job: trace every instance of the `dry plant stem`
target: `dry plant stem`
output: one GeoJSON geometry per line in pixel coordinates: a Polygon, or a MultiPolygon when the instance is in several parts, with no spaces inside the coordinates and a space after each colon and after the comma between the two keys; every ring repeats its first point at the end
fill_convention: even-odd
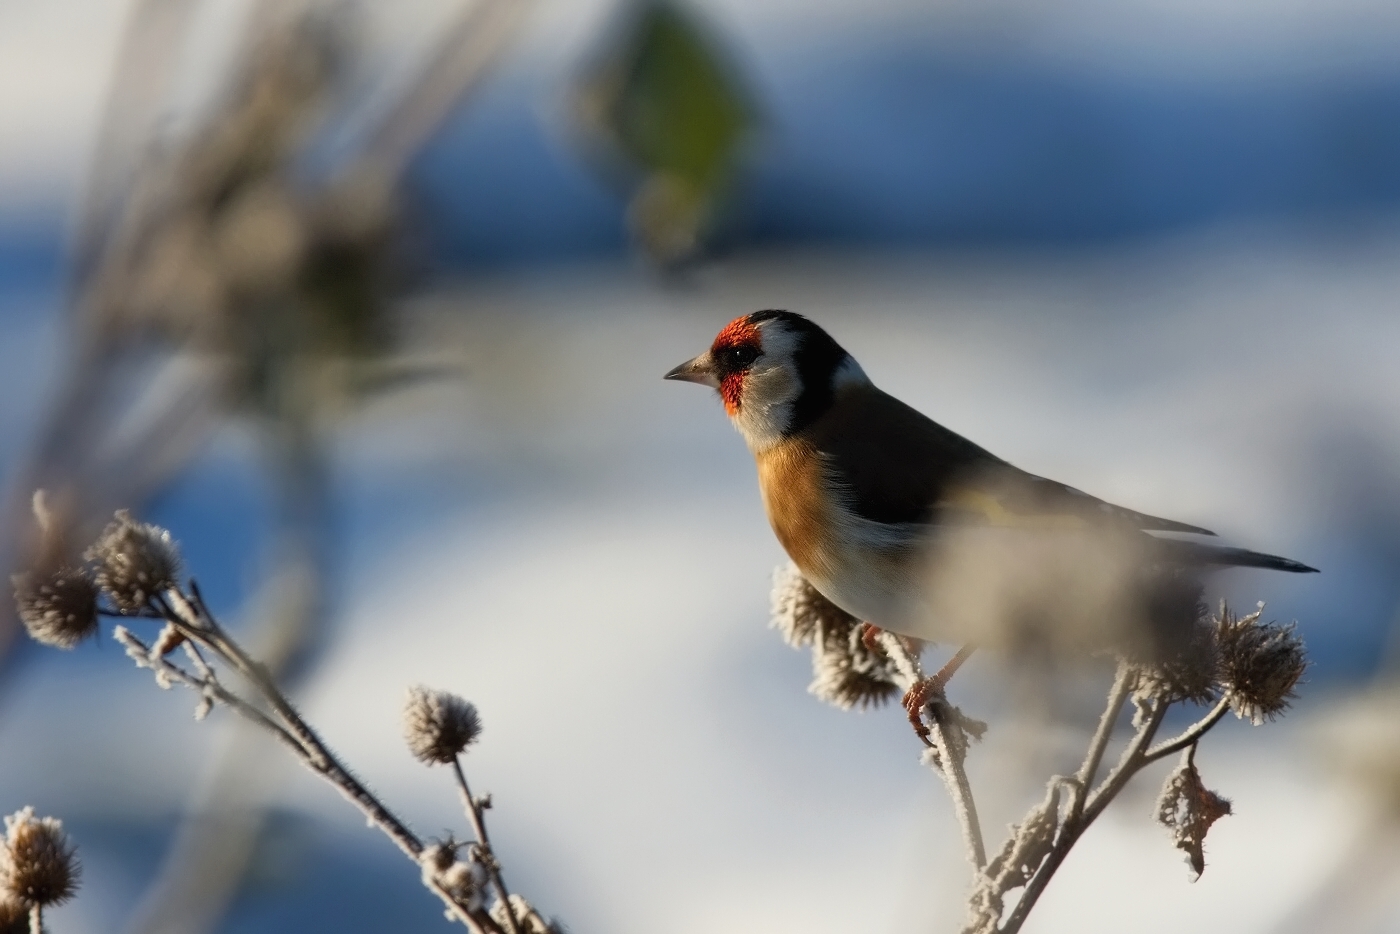
{"type": "Polygon", "coordinates": [[[192,603],[176,590],[169,591],[171,614],[166,618],[188,637],[206,646],[228,660],[247,678],[272,708],[285,729],[293,736],[307,765],[328,779],[409,856],[416,860],[422,852],[422,844],[397,817],[387,810],[333,755],[315,732],[301,717],[260,666],[245,654],[239,645],[228,637],[207,610],[197,590],[192,588],[195,599],[192,603]]]}
{"type": "Polygon", "coordinates": [[[1131,668],[1121,661],[1117,667],[1114,684],[1110,691],[1109,699],[1093,737],[1086,757],[1076,776],[1076,784],[1073,790],[1067,823],[1077,821],[1083,810],[1084,803],[1092,786],[1115,725],[1127,699],[1133,675],[1131,668]]]}
{"type": "MultiPolygon", "coordinates": [[[[939,756],[939,773],[948,789],[966,846],[968,859],[979,872],[986,864],[985,845],[971,787],[964,768],[965,754],[957,754],[957,749],[966,750],[965,736],[960,743],[951,741],[950,731],[962,729],[954,723],[946,722],[939,705],[948,705],[941,688],[932,705],[937,713],[931,718],[930,739],[939,756]]],[[[922,668],[918,657],[897,635],[882,631],[878,638],[899,673],[902,688],[906,690],[923,680],[922,668]]],[[[944,668],[949,677],[974,649],[965,645],[944,668]]]]}
{"type": "MultiPolygon", "coordinates": [[[[117,637],[139,663],[200,693],[207,700],[223,704],[270,732],[287,746],[306,766],[325,778],[375,826],[388,836],[416,864],[423,853],[423,843],[340,763],[262,669],[225,633],[207,609],[196,586],[192,582],[190,598],[172,588],[154,602],[160,616],[188,640],[213,652],[245,677],[276,715],[275,719],[221,685],[198,651],[191,649],[201,674],[197,676],[162,658],[128,632],[119,629],[117,637]]],[[[427,885],[441,899],[450,915],[477,934],[505,934],[484,911],[468,911],[436,882],[427,885]]]]}
{"type": "Polygon", "coordinates": [[[258,709],[224,688],[217,681],[195,676],[160,656],[133,634],[120,627],[114,634],[114,638],[125,647],[127,654],[137,662],[138,666],[147,668],[171,682],[185,685],[206,699],[228,706],[237,713],[269,731],[299,757],[304,757],[304,750],[292,735],[258,709]]]}
{"type": "MultiPolygon", "coordinates": [[[[1026,885],[1021,897],[1007,919],[997,930],[1002,934],[1014,934],[1020,930],[1031,910],[1077,840],[1137,772],[1150,762],[1146,752],[1170,705],[1154,699],[1151,711],[1128,744],[1118,762],[1091,795],[1087,791],[1087,783],[1075,788],[1072,809],[1059,828],[1052,848],[1026,885]]],[[[1137,673],[1121,664],[1108,703],[1081,775],[1086,774],[1092,758],[1100,758],[1114,723],[1137,673]]],[[[1200,732],[1210,729],[1206,725],[1200,732]]]]}
{"type": "MultiPolygon", "coordinates": [[[[949,727],[939,713],[931,718],[930,734],[934,747],[940,756],[940,772],[947,787],[960,823],[969,859],[975,870],[981,871],[986,865],[985,846],[973,794],[964,766],[965,754],[966,738],[957,747],[949,741],[949,727]]],[[[934,706],[938,710],[940,701],[935,699],[934,706]]],[[[955,725],[950,729],[961,729],[955,725]]]]}
{"type": "Polygon", "coordinates": [[[42,909],[42,905],[36,904],[31,907],[29,922],[30,934],[43,934],[42,909]]]}
{"type": "MultiPolygon", "coordinates": [[[[121,629],[114,637],[125,646],[128,653],[140,665],[162,675],[171,682],[185,685],[213,702],[223,704],[257,725],[267,730],[284,744],[298,759],[330,781],[408,854],[416,860],[416,856],[363,806],[361,801],[342,788],[336,778],[312,764],[305,749],[295,736],[248,702],[220,686],[195,649],[189,648],[192,657],[199,657],[201,670],[210,672],[208,677],[197,677],[160,656],[128,631],[121,629]]],[[[484,913],[469,913],[436,884],[431,888],[447,906],[453,917],[461,921],[477,934],[501,934],[499,927],[484,913]]],[[[410,832],[405,831],[421,853],[422,846],[410,832]]]]}
{"type": "Polygon", "coordinates": [[[1174,738],[1154,746],[1143,755],[1148,762],[1153,762],[1179,751],[1195,743],[1221,719],[1230,708],[1231,696],[1227,693],[1217,703],[1207,716],[1174,738]]]}
{"type": "Polygon", "coordinates": [[[1082,825],[1086,828],[1112,801],[1136,772],[1149,763],[1145,753],[1161,724],[1170,705],[1157,700],[1147,720],[1139,729],[1123,753],[1118,763],[1088,799],[1082,825]]]}
{"type": "Polygon", "coordinates": [[[485,856],[485,863],[495,889],[503,907],[511,934],[521,934],[521,930],[497,861],[489,840],[480,803],[472,795],[459,759],[455,757],[452,764],[466,814],[485,856]]]}

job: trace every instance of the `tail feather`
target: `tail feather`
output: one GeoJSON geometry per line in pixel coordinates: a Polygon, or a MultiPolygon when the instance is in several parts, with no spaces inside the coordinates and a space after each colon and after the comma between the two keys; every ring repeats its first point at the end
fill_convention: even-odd
{"type": "Polygon", "coordinates": [[[1260,568],[1295,573],[1317,573],[1318,569],[1288,558],[1262,553],[1240,548],[1212,545],[1192,541],[1162,540],[1174,557],[1189,563],[1207,566],[1260,568]]]}

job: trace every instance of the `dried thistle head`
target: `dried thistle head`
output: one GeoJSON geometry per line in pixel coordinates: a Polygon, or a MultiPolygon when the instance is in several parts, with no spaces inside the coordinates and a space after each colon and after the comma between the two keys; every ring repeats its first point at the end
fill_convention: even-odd
{"type": "Polygon", "coordinates": [[[1219,673],[1219,654],[1214,621],[1206,614],[1202,605],[1202,614],[1195,619],[1184,638],[1179,638],[1175,644],[1156,653],[1154,657],[1140,663],[1137,695],[1157,698],[1166,703],[1185,701],[1202,705],[1213,703],[1220,696],[1219,673]]]}
{"type": "Polygon", "coordinates": [[[30,919],[30,912],[27,906],[17,901],[7,897],[0,897],[0,934],[31,934],[30,919]]]}
{"type": "Polygon", "coordinates": [[[1167,777],[1157,803],[1157,820],[1172,832],[1175,846],[1187,853],[1189,863],[1198,878],[1203,873],[1205,865],[1203,846],[1207,832],[1215,821],[1233,811],[1228,800],[1205,788],[1193,761],[1194,747],[1190,747],[1183,755],[1181,765],[1167,777]]]}
{"type": "Polygon", "coordinates": [[[470,912],[482,910],[488,879],[486,868],[478,859],[475,847],[459,843],[450,836],[445,840],[437,842],[425,847],[419,859],[424,885],[440,888],[456,902],[470,912]],[[458,857],[463,848],[469,850],[468,857],[465,861],[458,857]]]}
{"type": "Polygon", "coordinates": [[[422,686],[416,686],[409,689],[404,712],[405,738],[412,754],[425,764],[451,764],[468,745],[476,740],[481,730],[481,723],[476,708],[469,702],[449,692],[432,690],[422,686]]]}
{"type": "Polygon", "coordinates": [[[1216,639],[1219,649],[1221,680],[1230,696],[1232,708],[1238,717],[1251,720],[1256,726],[1282,713],[1287,707],[1308,664],[1302,640],[1296,635],[1295,624],[1261,623],[1262,602],[1255,612],[1244,617],[1235,617],[1222,602],[1216,625],[1216,639]]]}
{"type": "Polygon", "coordinates": [[[136,612],[162,591],[175,587],[180,570],[179,553],[168,531],[157,526],[136,522],[126,510],[119,510],[95,543],[85,552],[85,557],[96,564],[96,582],[118,608],[125,612],[136,612]]]}
{"type": "Polygon", "coordinates": [[[59,565],[49,570],[34,570],[13,575],[11,579],[14,587],[17,612],[32,638],[43,644],[69,650],[96,632],[98,626],[97,587],[85,570],[59,565]]]}
{"type": "MultiPolygon", "coordinates": [[[[522,934],[565,934],[565,928],[558,919],[546,919],[522,896],[513,893],[509,898],[512,913],[520,927],[522,934]]],[[[504,930],[510,930],[504,903],[498,900],[493,904],[490,914],[492,920],[504,930]]]]}
{"type": "Polygon", "coordinates": [[[61,821],[54,818],[36,818],[31,806],[4,818],[6,831],[4,859],[0,861],[0,881],[9,898],[25,905],[47,906],[60,904],[75,895],[80,875],[80,868],[74,848],[63,831],[61,821]]]}
{"type": "Polygon", "coordinates": [[[786,642],[795,648],[809,645],[829,635],[844,634],[860,622],[829,600],[807,581],[795,565],[791,563],[775,570],[771,602],[771,626],[779,630],[786,642]]]}
{"type": "Polygon", "coordinates": [[[823,701],[842,709],[869,709],[883,704],[898,693],[897,672],[889,657],[882,651],[867,644],[861,626],[847,614],[849,624],[841,627],[823,625],[812,649],[814,679],[809,686],[808,691],[823,701]]]}

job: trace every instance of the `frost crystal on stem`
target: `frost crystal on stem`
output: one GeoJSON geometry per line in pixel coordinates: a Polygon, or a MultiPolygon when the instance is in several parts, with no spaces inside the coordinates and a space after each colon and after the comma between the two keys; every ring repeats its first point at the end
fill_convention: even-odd
{"type": "MultiPolygon", "coordinates": [[[[547,920],[520,895],[512,894],[510,898],[510,909],[514,916],[519,921],[521,934],[566,934],[563,925],[556,919],[547,920]]],[[[492,920],[503,927],[509,925],[505,904],[499,900],[493,906],[490,913],[492,920]]]]}

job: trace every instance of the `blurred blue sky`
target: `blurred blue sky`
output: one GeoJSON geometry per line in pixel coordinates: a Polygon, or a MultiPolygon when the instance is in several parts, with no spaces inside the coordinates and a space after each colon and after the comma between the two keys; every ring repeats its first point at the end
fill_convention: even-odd
{"type": "MultiPolygon", "coordinates": [[[[732,61],[763,119],[735,194],[725,239],[728,246],[810,243],[941,245],[1107,241],[1241,219],[1300,222],[1369,219],[1400,208],[1400,60],[1383,52],[1400,38],[1395,16],[1361,0],[1321,8],[1250,4],[1219,12],[1182,3],[1139,3],[1108,11],[1084,0],[1044,5],[880,2],[859,14],[833,5],[734,4],[712,0],[688,5],[732,61]]],[[[542,2],[522,44],[419,159],[412,178],[441,260],[455,267],[570,260],[624,252],[623,203],[582,157],[567,113],[571,87],[625,5],[593,1],[575,7],[542,2]]],[[[67,0],[46,13],[10,11],[11,70],[32,66],[0,99],[0,136],[10,152],[0,161],[0,279],[27,268],[52,269],[48,255],[75,194],[120,10],[67,0]]],[[[385,61],[411,54],[413,30],[396,21],[385,61]]],[[[445,3],[416,0],[403,16],[423,18],[445,3]]],[[[209,83],[196,65],[189,86],[209,83]]]]}
{"type": "MultiPolygon", "coordinates": [[[[936,41],[937,37],[900,34],[849,47],[828,38],[765,47],[752,83],[764,122],[736,192],[725,239],[728,246],[802,244],[978,246],[1104,242],[1233,221],[1346,222],[1388,216],[1400,208],[1400,71],[1251,77],[1087,69],[1003,43],[961,48],[936,41]]],[[[418,162],[414,181],[448,262],[478,267],[507,262],[554,261],[618,253],[626,244],[620,205],[569,149],[567,131],[549,124],[535,103],[545,91],[525,77],[500,81],[448,126],[418,162]]]]}

